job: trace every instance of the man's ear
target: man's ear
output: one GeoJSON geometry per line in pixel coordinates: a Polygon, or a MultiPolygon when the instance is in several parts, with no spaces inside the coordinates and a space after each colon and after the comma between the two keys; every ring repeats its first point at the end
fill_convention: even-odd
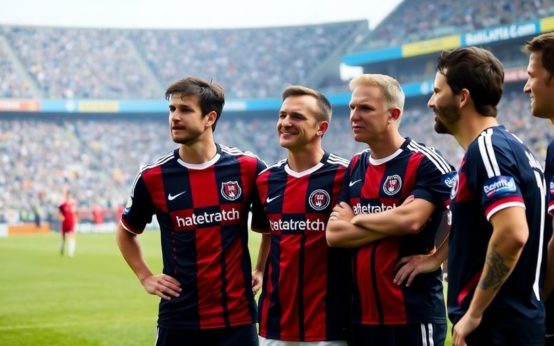
{"type": "Polygon", "coordinates": [[[464,88],[460,91],[459,95],[460,99],[460,108],[462,108],[471,102],[471,95],[469,90],[465,88],[464,88]]]}
{"type": "Polygon", "coordinates": [[[329,127],[329,122],[327,121],[323,121],[319,123],[317,133],[319,136],[323,136],[328,129],[329,127]]]}
{"type": "Polygon", "coordinates": [[[400,119],[401,115],[401,110],[397,107],[393,107],[389,109],[390,118],[395,120],[397,123],[400,119]]]}
{"type": "Polygon", "coordinates": [[[216,122],[218,114],[214,111],[210,111],[205,117],[206,119],[206,126],[208,127],[212,127],[215,122],[216,122]]]}

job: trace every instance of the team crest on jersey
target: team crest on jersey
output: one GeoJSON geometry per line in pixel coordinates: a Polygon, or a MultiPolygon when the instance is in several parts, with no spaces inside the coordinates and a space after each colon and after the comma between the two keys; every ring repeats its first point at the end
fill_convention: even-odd
{"type": "Polygon", "coordinates": [[[231,181],[227,182],[223,182],[221,186],[221,193],[224,198],[230,201],[234,201],[238,199],[241,195],[242,191],[240,186],[237,181],[231,181]]]}
{"type": "Polygon", "coordinates": [[[550,182],[549,186],[550,194],[551,195],[553,195],[554,197],[554,177],[550,182]]]}
{"type": "Polygon", "coordinates": [[[329,206],[331,198],[328,192],[322,189],[317,189],[312,192],[309,197],[309,205],[315,210],[319,211],[323,210],[329,206]]]}
{"type": "Polygon", "coordinates": [[[392,176],[388,176],[385,181],[383,185],[383,189],[385,193],[386,194],[390,196],[397,194],[401,189],[402,187],[402,180],[400,176],[398,175],[394,175],[392,176]]]}

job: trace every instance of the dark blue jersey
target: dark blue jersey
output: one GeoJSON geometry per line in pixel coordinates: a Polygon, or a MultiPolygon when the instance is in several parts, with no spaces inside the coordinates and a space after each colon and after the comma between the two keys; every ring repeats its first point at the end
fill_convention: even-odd
{"type": "MultiPolygon", "coordinates": [[[[247,245],[248,239],[248,214],[253,200],[257,200],[255,180],[260,171],[266,168],[265,164],[255,156],[246,154],[234,148],[217,145],[217,154],[211,161],[201,164],[187,164],[179,158],[178,149],[151,165],[145,166],[138,175],[121,221],[123,226],[132,233],[140,234],[155,214],[160,226],[163,261],[163,272],[179,280],[182,290],[180,297],[160,301],[158,324],[166,328],[187,329],[199,329],[220,328],[254,323],[256,310],[251,287],[251,263],[247,245]]],[[[267,225],[261,216],[259,203],[254,205],[252,227],[256,229],[266,229],[267,225]]]]}
{"type": "MultiPolygon", "coordinates": [[[[548,242],[552,236],[552,216],[554,213],[554,140],[548,146],[545,165],[545,175],[547,187],[548,203],[548,215],[546,216],[545,231],[545,254],[548,242]]],[[[546,313],[546,333],[552,335],[554,334],[554,297],[552,293],[545,305],[546,313]]]]}
{"type": "Polygon", "coordinates": [[[484,131],[468,147],[459,170],[457,180],[451,196],[452,223],[449,246],[448,279],[448,309],[451,320],[455,322],[467,311],[484,266],[487,248],[492,232],[492,226],[488,220],[501,209],[517,206],[525,208],[529,232],[529,237],[515,268],[487,309],[483,318],[486,325],[495,318],[494,314],[513,317],[514,324],[505,328],[517,328],[523,332],[529,330],[542,323],[544,312],[540,297],[540,269],[543,252],[543,235],[546,212],[545,183],[541,166],[521,141],[502,126],[495,126],[484,131]]]}
{"type": "Polygon", "coordinates": [[[436,234],[449,199],[451,182],[454,176],[453,167],[449,164],[434,150],[407,138],[398,151],[386,158],[376,160],[371,158],[369,149],[354,156],[350,163],[340,199],[349,203],[355,214],[368,213],[376,213],[398,207],[408,196],[424,199],[437,206],[429,220],[418,234],[401,236],[391,236],[359,248],[353,257],[353,322],[368,325],[399,325],[411,323],[444,323],[446,318],[440,269],[432,273],[418,275],[409,287],[395,285],[393,281],[399,259],[404,256],[428,253],[434,249],[436,234]]]}
{"type": "Polygon", "coordinates": [[[303,172],[295,172],[290,169],[286,160],[282,161],[262,172],[257,179],[260,199],[271,226],[271,245],[264,273],[263,287],[259,307],[260,335],[267,338],[288,341],[309,341],[346,340],[348,336],[350,293],[348,289],[350,277],[350,251],[343,249],[330,249],[326,242],[325,231],[329,215],[336,203],[341,189],[348,161],[332,154],[325,153],[320,162],[312,168],[303,172]]]}
{"type": "Polygon", "coordinates": [[[548,212],[550,215],[554,214],[554,140],[550,142],[547,151],[545,166],[545,177],[547,186],[548,202],[548,212]]]}

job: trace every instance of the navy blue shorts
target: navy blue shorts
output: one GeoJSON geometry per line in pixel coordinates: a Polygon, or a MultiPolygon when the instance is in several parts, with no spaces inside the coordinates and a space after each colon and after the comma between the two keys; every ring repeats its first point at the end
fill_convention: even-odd
{"type": "Polygon", "coordinates": [[[545,334],[545,346],[554,346],[554,294],[545,302],[545,310],[546,314],[545,325],[546,329],[545,334]]]}
{"type": "Polygon", "coordinates": [[[405,325],[370,325],[352,324],[352,336],[350,345],[355,346],[383,345],[392,346],[407,346],[405,345],[415,346],[444,345],[447,328],[447,323],[414,323],[405,325]]]}
{"type": "Polygon", "coordinates": [[[466,338],[466,342],[468,346],[479,346],[483,345],[492,346],[514,345],[521,346],[541,346],[545,344],[545,335],[544,320],[540,319],[536,321],[530,320],[523,320],[507,313],[505,314],[485,315],[477,329],[471,333],[466,338]]]}
{"type": "Polygon", "coordinates": [[[158,327],[158,334],[156,342],[156,346],[232,346],[238,345],[245,346],[259,346],[257,331],[255,325],[249,325],[217,329],[191,330],[168,329],[162,327],[158,327]]]}

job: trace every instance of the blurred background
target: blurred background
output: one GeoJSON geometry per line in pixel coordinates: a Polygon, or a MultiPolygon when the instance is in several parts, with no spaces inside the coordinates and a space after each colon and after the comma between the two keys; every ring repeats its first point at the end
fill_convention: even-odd
{"type": "Polygon", "coordinates": [[[121,1],[99,9],[64,1],[37,2],[22,0],[20,6],[9,2],[0,16],[0,235],[57,230],[57,211],[64,189],[71,189],[76,199],[80,218],[79,232],[111,232],[139,168],[177,146],[169,139],[164,91],[173,81],[191,75],[213,80],[225,88],[227,103],[215,133],[217,142],[254,152],[268,163],[273,163],[285,155],[276,140],[275,125],[282,90],[290,84],[301,84],[323,91],[333,101],[334,113],[331,129],[324,139],[326,149],[348,158],[364,147],[352,140],[348,117],[348,80],[363,72],[388,74],[400,80],[407,95],[406,109],[401,126],[402,133],[439,150],[457,167],[462,153],[450,136],[438,136],[433,131],[433,116],[426,103],[431,94],[437,55],[444,49],[473,45],[489,48],[500,58],[506,69],[505,93],[500,105],[499,120],[526,142],[540,160],[544,160],[546,144],[552,137],[548,125],[530,115],[528,98],[522,91],[526,78],[527,55],[521,50],[524,42],[539,33],[554,30],[554,0],[472,0],[460,1],[432,0],[325,2],[261,2],[256,6],[238,1],[230,10],[228,2],[206,2],[207,7],[196,9],[187,3],[169,4],[159,13],[149,11],[144,1],[121,1]],[[281,22],[270,22],[272,12],[281,22]]]}

